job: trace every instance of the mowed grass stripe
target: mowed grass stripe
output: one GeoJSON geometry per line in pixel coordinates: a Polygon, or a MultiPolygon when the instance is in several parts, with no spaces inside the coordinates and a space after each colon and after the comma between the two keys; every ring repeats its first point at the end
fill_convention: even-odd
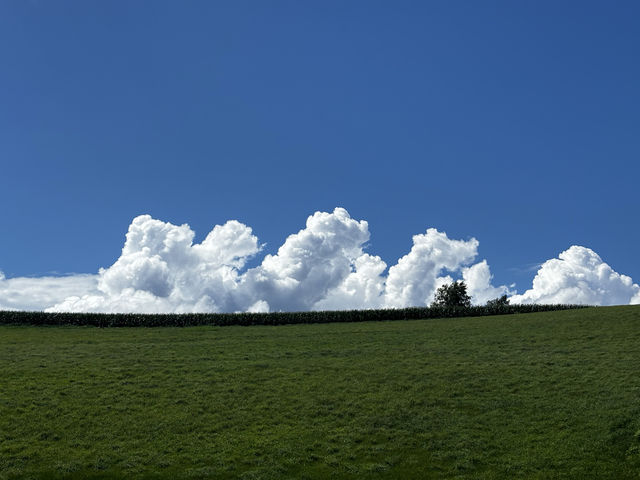
{"type": "Polygon", "coordinates": [[[539,313],[455,319],[249,327],[124,328],[0,326],[0,479],[25,478],[571,478],[639,478],[640,461],[640,307],[610,307],[539,313]]]}

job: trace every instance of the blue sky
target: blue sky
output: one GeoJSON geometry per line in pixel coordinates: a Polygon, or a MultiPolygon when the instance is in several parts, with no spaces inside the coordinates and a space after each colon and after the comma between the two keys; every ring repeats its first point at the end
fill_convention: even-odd
{"type": "Polygon", "coordinates": [[[638,202],[640,132],[640,4],[634,2],[87,2],[8,2],[0,3],[0,159],[2,170],[0,178],[0,268],[7,278],[62,273],[93,273],[119,259],[128,225],[140,213],[177,225],[188,223],[200,242],[214,226],[233,218],[251,227],[267,253],[275,253],[287,236],[303,228],[309,215],[343,206],[355,220],[367,219],[371,236],[366,250],[392,265],[412,248],[411,236],[433,227],[455,239],[479,239],[478,258],[489,261],[495,284],[515,284],[519,293],[530,287],[538,265],[576,244],[593,249],[616,271],[640,280],[638,202]]]}

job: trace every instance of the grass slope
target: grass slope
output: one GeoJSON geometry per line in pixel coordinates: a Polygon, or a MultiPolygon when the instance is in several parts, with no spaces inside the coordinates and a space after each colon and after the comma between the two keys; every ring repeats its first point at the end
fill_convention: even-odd
{"type": "Polygon", "coordinates": [[[125,328],[1,326],[0,331],[0,478],[313,478],[616,478],[639,478],[640,464],[640,307],[613,307],[491,317],[436,320],[248,327],[125,328]]]}

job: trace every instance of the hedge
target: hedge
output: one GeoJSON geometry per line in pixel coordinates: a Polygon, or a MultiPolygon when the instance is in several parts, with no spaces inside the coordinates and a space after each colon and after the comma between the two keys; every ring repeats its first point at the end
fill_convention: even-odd
{"type": "Polygon", "coordinates": [[[289,312],[254,313],[201,313],[167,314],[109,313],[66,313],[14,311],[0,311],[0,325],[39,325],[60,326],[65,325],[107,327],[179,327],[207,325],[212,326],[233,326],[276,325],[345,322],[386,321],[500,315],[563,310],[587,307],[583,305],[557,304],[552,305],[538,304],[506,305],[494,307],[481,306],[463,307],[415,307],[399,309],[381,309],[359,310],[289,312]]]}

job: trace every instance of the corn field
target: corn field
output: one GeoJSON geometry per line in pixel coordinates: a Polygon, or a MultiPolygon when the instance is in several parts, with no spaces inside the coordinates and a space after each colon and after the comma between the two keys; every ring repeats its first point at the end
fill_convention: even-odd
{"type": "Polygon", "coordinates": [[[556,304],[552,305],[540,304],[516,305],[456,307],[417,307],[398,309],[385,309],[257,313],[203,313],[169,314],[107,313],[60,313],[13,311],[0,311],[0,325],[35,325],[60,326],[65,325],[107,327],[180,327],[208,325],[213,326],[234,326],[277,325],[323,323],[408,320],[484,316],[540,312],[582,308],[586,305],[556,304]]]}

